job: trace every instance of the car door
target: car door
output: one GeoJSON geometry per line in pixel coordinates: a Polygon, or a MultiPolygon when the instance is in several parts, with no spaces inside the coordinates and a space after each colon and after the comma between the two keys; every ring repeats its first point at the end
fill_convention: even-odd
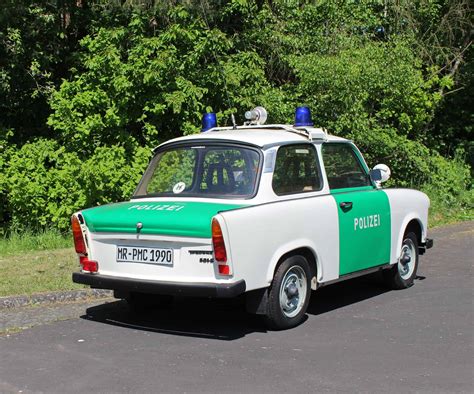
{"type": "Polygon", "coordinates": [[[327,180],[329,184],[330,192],[336,202],[338,209],[339,235],[339,275],[344,275],[372,267],[388,263],[390,259],[390,209],[388,197],[384,191],[375,187],[370,180],[368,169],[359,152],[352,144],[343,142],[323,144],[322,151],[327,180]]]}

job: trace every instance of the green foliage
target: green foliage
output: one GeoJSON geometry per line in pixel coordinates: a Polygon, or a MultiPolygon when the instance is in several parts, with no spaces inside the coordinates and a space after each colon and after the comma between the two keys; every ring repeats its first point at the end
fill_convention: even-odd
{"type": "Polygon", "coordinates": [[[392,185],[425,189],[433,199],[435,208],[447,212],[452,208],[467,215],[473,210],[469,169],[464,163],[472,158],[472,96],[472,49],[464,51],[468,27],[466,1],[426,0],[391,2],[376,0],[337,2],[326,0],[316,2],[227,0],[199,2],[130,1],[106,0],[52,2],[44,0],[34,2],[6,0],[0,15],[0,224],[9,229],[68,228],[70,213],[82,208],[125,199],[131,195],[150,156],[150,149],[166,139],[199,132],[202,112],[215,111],[220,125],[229,125],[232,112],[242,124],[242,113],[257,104],[267,107],[271,123],[291,123],[296,105],[310,105],[317,125],[325,127],[332,133],[355,140],[371,166],[383,161],[392,168],[392,185]]]}
{"type": "Polygon", "coordinates": [[[19,150],[12,152],[7,165],[5,181],[11,218],[11,227],[17,231],[31,229],[56,228],[64,230],[69,228],[69,219],[72,213],[83,208],[129,198],[143,171],[150,152],[140,147],[133,153],[137,158],[127,158],[124,148],[115,146],[97,148],[88,160],[81,160],[76,153],[67,151],[54,140],[40,139],[26,144],[19,150]]]}
{"type": "Polygon", "coordinates": [[[87,13],[85,9],[77,6],[76,0],[64,0],[60,2],[53,2],[45,0],[32,1],[22,0],[3,0],[0,12],[0,112],[2,116],[0,120],[0,128],[15,129],[13,141],[17,143],[23,143],[33,136],[46,136],[51,133],[44,125],[51,110],[47,101],[52,89],[67,73],[73,59],[72,53],[75,49],[78,39],[83,33],[83,21],[87,13]]]}
{"type": "Polygon", "coordinates": [[[359,123],[368,120],[385,128],[388,127],[396,129],[396,133],[423,142],[425,138],[423,126],[431,120],[435,106],[440,99],[433,87],[436,82],[423,76],[421,66],[406,43],[396,41],[388,43],[369,43],[360,48],[345,49],[334,55],[316,55],[294,56],[290,59],[300,83],[296,86],[301,101],[308,103],[324,124],[348,137],[355,137],[361,132],[359,123]]]}
{"type": "Polygon", "coordinates": [[[63,144],[86,155],[99,146],[119,144],[131,150],[138,145],[152,146],[182,133],[186,134],[198,132],[202,113],[208,105],[218,112],[229,108],[229,103],[243,109],[254,104],[269,86],[264,77],[263,62],[255,52],[242,52],[223,57],[232,47],[232,41],[217,29],[208,30],[199,19],[190,21],[188,14],[175,12],[173,22],[165,29],[150,37],[144,33],[146,20],[140,15],[134,15],[128,26],[109,29],[100,29],[94,37],[85,37],[81,43],[84,49],[81,63],[84,68],[70,81],[64,81],[59,90],[52,95],[51,105],[53,112],[49,119],[49,125],[58,132],[63,144]]]}
{"type": "Polygon", "coordinates": [[[471,164],[471,169],[474,164],[474,111],[471,109],[474,108],[474,48],[471,46],[466,56],[467,61],[458,76],[455,86],[449,86],[450,90],[441,104],[437,112],[433,123],[430,128],[430,134],[432,138],[429,145],[445,156],[452,157],[455,155],[458,148],[462,148],[465,152],[467,162],[471,164]]]}
{"type": "Polygon", "coordinates": [[[0,235],[4,233],[4,229],[6,225],[9,220],[8,211],[8,200],[6,191],[7,179],[6,175],[7,163],[8,158],[13,147],[9,144],[8,140],[12,134],[12,130],[2,130],[0,127],[0,235]]]}

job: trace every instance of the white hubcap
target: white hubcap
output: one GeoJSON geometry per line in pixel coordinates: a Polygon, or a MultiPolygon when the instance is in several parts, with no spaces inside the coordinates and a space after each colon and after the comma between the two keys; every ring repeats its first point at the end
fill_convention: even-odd
{"type": "Polygon", "coordinates": [[[413,273],[415,268],[416,252],[414,243],[411,239],[407,239],[405,243],[403,244],[400,256],[398,263],[398,270],[400,275],[402,279],[406,280],[411,277],[413,273]]]}
{"type": "Polygon", "coordinates": [[[280,306],[284,315],[290,318],[296,316],[301,310],[305,302],[307,295],[307,279],[304,270],[299,266],[292,266],[285,274],[280,286],[280,306]]]}

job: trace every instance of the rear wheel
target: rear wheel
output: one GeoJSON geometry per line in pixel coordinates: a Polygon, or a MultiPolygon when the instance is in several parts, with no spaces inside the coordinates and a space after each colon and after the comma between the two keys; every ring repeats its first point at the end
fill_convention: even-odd
{"type": "Polygon", "coordinates": [[[267,312],[265,316],[267,324],[270,328],[279,330],[294,327],[303,321],[309,302],[311,289],[310,282],[311,273],[309,264],[305,257],[298,255],[285,259],[278,267],[275,273],[268,295],[267,312]]]}
{"type": "Polygon", "coordinates": [[[416,277],[419,260],[418,247],[418,243],[416,235],[412,232],[405,234],[398,262],[391,268],[383,272],[385,281],[388,286],[393,289],[404,289],[412,286],[416,277]]]}

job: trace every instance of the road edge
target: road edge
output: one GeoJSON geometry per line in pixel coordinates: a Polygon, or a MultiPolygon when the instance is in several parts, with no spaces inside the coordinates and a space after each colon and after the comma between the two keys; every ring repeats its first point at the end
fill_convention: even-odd
{"type": "Polygon", "coordinates": [[[58,291],[43,293],[39,293],[28,295],[23,295],[0,297],[0,310],[6,310],[20,307],[36,305],[52,304],[77,301],[78,300],[109,298],[113,296],[113,292],[109,290],[97,289],[80,289],[82,290],[58,291]]]}

